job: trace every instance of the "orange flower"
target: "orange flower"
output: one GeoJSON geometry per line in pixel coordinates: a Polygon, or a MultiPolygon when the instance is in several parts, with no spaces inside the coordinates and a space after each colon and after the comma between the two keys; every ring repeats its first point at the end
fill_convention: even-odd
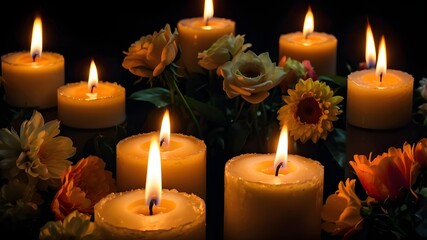
{"type": "Polygon", "coordinates": [[[395,199],[401,195],[401,189],[403,188],[410,189],[419,172],[419,165],[414,160],[413,152],[411,146],[405,142],[403,149],[391,147],[388,152],[378,156],[371,161],[371,156],[369,156],[369,160],[365,155],[354,155],[354,161],[350,161],[350,163],[365,190],[369,196],[374,198],[379,201],[383,201],[390,197],[390,198],[395,199]]]}
{"type": "Polygon", "coordinates": [[[94,156],[90,156],[86,158],[82,158],[75,166],[70,166],[62,178],[62,185],[56,194],[50,207],[55,214],[56,219],[62,220],[70,213],[75,210],[77,210],[82,213],[93,214],[93,207],[98,201],[110,193],[116,190],[115,183],[111,172],[104,170],[105,164],[101,158],[94,156]]]}
{"type": "Polygon", "coordinates": [[[423,138],[415,145],[414,152],[414,157],[415,161],[419,163],[422,168],[426,168],[427,166],[427,138],[423,138]]]}

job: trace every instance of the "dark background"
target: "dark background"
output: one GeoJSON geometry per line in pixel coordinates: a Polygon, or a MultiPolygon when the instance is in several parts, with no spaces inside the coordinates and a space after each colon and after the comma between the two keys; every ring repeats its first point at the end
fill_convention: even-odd
{"type": "MultiPolygon", "coordinates": [[[[43,23],[43,51],[57,52],[65,56],[66,82],[84,81],[88,79],[90,60],[95,59],[100,80],[116,82],[129,87],[137,78],[121,66],[124,56],[123,51],[127,51],[128,47],[142,36],[158,31],[168,23],[175,28],[179,19],[202,16],[204,0],[157,1],[143,2],[121,0],[97,3],[69,1],[35,1],[28,3],[16,1],[1,7],[0,19],[1,23],[0,55],[15,51],[29,50],[31,41],[31,33],[35,15],[40,13],[43,23]]],[[[255,53],[269,52],[272,60],[277,62],[279,41],[280,34],[302,30],[304,18],[310,4],[313,11],[316,31],[334,34],[338,40],[337,75],[345,76],[349,75],[348,64],[353,69],[357,69],[359,62],[364,62],[366,24],[368,17],[371,24],[377,48],[382,34],[386,39],[388,68],[405,71],[413,75],[417,86],[422,77],[427,77],[426,43],[427,27],[427,1],[390,1],[384,5],[371,1],[290,1],[264,0],[260,1],[224,0],[214,0],[215,17],[229,18],[236,22],[236,34],[244,34],[246,42],[254,44],[251,48],[255,53]]],[[[207,229],[208,239],[222,239],[222,164],[218,163],[213,173],[208,173],[207,229]]],[[[93,135],[93,132],[80,132],[79,138],[73,140],[79,152],[86,139],[93,135]]],[[[135,109],[140,105],[127,105],[128,122],[141,120],[128,117],[137,112],[145,109],[135,109]]],[[[79,135],[73,130],[63,128],[61,133],[72,138],[79,135]]],[[[330,168],[325,168],[325,175],[335,175],[335,179],[342,179],[341,171],[338,175],[330,168]]],[[[330,186],[324,185],[328,194],[336,189],[336,182],[330,186]]]]}

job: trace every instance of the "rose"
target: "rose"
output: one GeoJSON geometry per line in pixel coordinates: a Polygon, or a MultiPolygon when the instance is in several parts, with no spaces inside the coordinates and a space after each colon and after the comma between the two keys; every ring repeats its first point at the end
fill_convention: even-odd
{"type": "Polygon", "coordinates": [[[177,39],[178,33],[176,29],[172,35],[169,24],[166,24],[165,28],[160,30],[159,32],[155,32],[151,35],[144,36],[129,46],[128,52],[123,52],[127,55],[122,62],[122,66],[127,69],[132,73],[138,76],[152,78],[160,75],[164,71],[165,67],[171,64],[174,60],[178,52],[178,48],[177,39]]]}
{"type": "Polygon", "coordinates": [[[285,73],[282,68],[276,66],[271,60],[267,52],[257,55],[251,51],[243,52],[234,57],[232,61],[228,61],[218,68],[219,75],[221,75],[224,79],[223,84],[223,88],[229,98],[233,98],[239,95],[248,102],[255,104],[259,103],[269,96],[269,90],[279,84],[285,76],[285,73]]]}
{"type": "Polygon", "coordinates": [[[419,163],[422,168],[426,168],[427,166],[427,138],[424,138],[417,142],[416,146],[415,144],[414,153],[414,157],[415,161],[419,163]]]}
{"type": "Polygon", "coordinates": [[[208,49],[198,54],[199,61],[199,65],[208,70],[216,69],[224,63],[233,59],[233,57],[242,52],[247,51],[245,50],[253,45],[249,43],[244,44],[244,35],[239,35],[235,36],[232,34],[224,35],[220,38],[208,49]]]}

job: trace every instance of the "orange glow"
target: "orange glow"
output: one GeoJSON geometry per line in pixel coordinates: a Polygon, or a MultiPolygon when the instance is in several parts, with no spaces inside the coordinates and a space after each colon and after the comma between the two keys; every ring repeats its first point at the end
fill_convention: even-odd
{"type": "Polygon", "coordinates": [[[379,47],[378,59],[376,69],[376,74],[379,79],[381,75],[382,76],[386,74],[387,66],[386,46],[386,45],[384,36],[382,36],[381,39],[379,47]]]}
{"type": "Polygon", "coordinates": [[[280,135],[278,145],[275,158],[274,165],[274,169],[277,169],[277,167],[281,162],[282,164],[282,168],[286,166],[287,165],[288,153],[288,137],[287,126],[283,126],[280,135]]]}
{"type": "Polygon", "coordinates": [[[154,201],[156,206],[160,205],[162,190],[162,182],[161,161],[160,150],[158,138],[154,136],[151,140],[150,145],[148,161],[147,168],[146,182],[145,189],[145,195],[146,205],[150,205],[151,201],[154,201]]]}
{"type": "Polygon", "coordinates": [[[41,57],[42,51],[42,22],[40,17],[36,17],[34,22],[32,34],[31,49],[30,48],[31,55],[33,58],[34,60],[36,56],[41,57]]]}
{"type": "Polygon", "coordinates": [[[170,125],[170,120],[169,113],[168,109],[166,109],[162,122],[160,133],[160,136],[161,146],[166,148],[169,147],[170,143],[170,134],[171,130],[170,125]]]}
{"type": "Polygon", "coordinates": [[[376,58],[376,52],[375,43],[371,27],[369,23],[368,21],[366,32],[366,39],[365,58],[368,69],[375,66],[376,58]]]}
{"type": "Polygon", "coordinates": [[[314,19],[313,14],[311,10],[311,7],[309,6],[307,13],[305,17],[303,29],[303,34],[304,38],[307,38],[309,34],[311,34],[314,30],[314,19]]]}

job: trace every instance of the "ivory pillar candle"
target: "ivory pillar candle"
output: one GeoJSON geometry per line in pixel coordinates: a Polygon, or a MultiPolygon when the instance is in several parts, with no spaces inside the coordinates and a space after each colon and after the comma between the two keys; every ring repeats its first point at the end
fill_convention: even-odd
{"type": "MultiPolygon", "coordinates": [[[[276,154],[244,154],[232,158],[225,164],[224,221],[224,240],[255,239],[321,239],[321,212],[323,197],[324,168],[319,162],[296,155],[287,155],[287,165],[279,170],[276,177],[274,165],[276,154]]],[[[288,143],[283,143],[282,147],[288,143]]]]}
{"type": "MultiPolygon", "coordinates": [[[[194,137],[178,133],[172,133],[170,136],[170,144],[168,147],[164,146],[160,147],[161,152],[163,181],[164,188],[170,189],[174,188],[187,193],[193,193],[205,199],[206,191],[206,146],[203,141],[194,137]]],[[[117,172],[116,176],[118,189],[122,191],[140,188],[144,186],[145,182],[150,139],[154,135],[159,135],[158,131],[146,133],[131,136],[120,141],[116,147],[117,158],[116,167],[117,172]]]]}
{"type": "Polygon", "coordinates": [[[401,71],[386,69],[385,40],[382,40],[383,44],[380,47],[380,51],[377,65],[377,69],[367,69],[354,72],[348,75],[347,98],[347,120],[349,124],[362,128],[373,129],[387,129],[398,128],[408,124],[411,118],[412,111],[413,87],[414,78],[409,74],[401,71]],[[384,63],[380,64],[380,57],[384,59],[384,63]],[[381,52],[381,47],[384,49],[381,52]]]}
{"type": "Polygon", "coordinates": [[[212,0],[208,5],[209,0],[205,0],[205,4],[204,17],[200,17],[183,19],[179,21],[177,27],[179,34],[179,40],[182,51],[182,60],[185,68],[191,73],[201,73],[204,71],[198,63],[198,53],[207,49],[222,36],[235,32],[235,22],[229,19],[213,17],[213,7],[212,0]]]}
{"type": "Polygon", "coordinates": [[[284,56],[300,61],[305,60],[310,60],[311,64],[318,75],[324,75],[329,74],[334,75],[336,72],[337,38],[333,35],[322,32],[314,32],[314,22],[312,13],[310,8],[309,8],[304,24],[304,32],[295,32],[281,35],[279,41],[279,60],[284,56]]]}
{"type": "Polygon", "coordinates": [[[13,107],[33,107],[41,109],[45,109],[53,107],[57,105],[57,97],[56,92],[57,88],[63,85],[65,81],[64,62],[64,58],[61,54],[50,52],[42,52],[42,27],[41,18],[37,17],[34,22],[33,31],[31,51],[27,52],[17,52],[6,54],[1,57],[2,76],[5,82],[5,94],[7,103],[13,107]]]}
{"type": "Polygon", "coordinates": [[[117,83],[107,82],[98,82],[98,79],[96,67],[92,60],[89,81],[87,82],[83,81],[69,84],[62,86],[57,90],[58,106],[58,119],[62,122],[60,123],[70,127],[86,129],[98,129],[112,127],[124,122],[126,118],[125,103],[126,98],[125,93],[125,89],[117,83]]]}

